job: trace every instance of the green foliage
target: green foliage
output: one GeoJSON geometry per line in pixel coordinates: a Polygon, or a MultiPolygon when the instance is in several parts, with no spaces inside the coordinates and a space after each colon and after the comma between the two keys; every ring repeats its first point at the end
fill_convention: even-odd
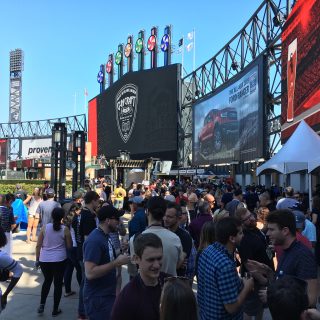
{"type": "MultiPolygon", "coordinates": [[[[43,184],[44,180],[18,180],[20,181],[14,180],[0,180],[0,194],[10,193],[8,192],[14,193],[16,189],[16,184],[20,184],[21,185],[23,190],[25,190],[28,194],[32,194],[35,187],[43,187],[43,184]]],[[[72,185],[70,181],[69,180],[66,184],[66,195],[71,195],[72,193],[72,185]]]]}

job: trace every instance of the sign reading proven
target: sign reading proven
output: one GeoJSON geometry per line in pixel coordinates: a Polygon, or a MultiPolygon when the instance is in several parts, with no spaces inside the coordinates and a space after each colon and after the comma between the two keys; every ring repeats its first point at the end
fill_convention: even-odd
{"type": "Polygon", "coordinates": [[[22,151],[21,155],[23,159],[29,158],[50,157],[51,157],[52,147],[52,142],[51,138],[48,138],[44,139],[38,139],[22,140],[22,151]]]}

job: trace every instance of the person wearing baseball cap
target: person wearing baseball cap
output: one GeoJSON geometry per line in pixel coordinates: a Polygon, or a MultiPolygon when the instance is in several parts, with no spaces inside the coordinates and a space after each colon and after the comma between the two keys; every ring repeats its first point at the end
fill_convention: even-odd
{"type": "Polygon", "coordinates": [[[116,231],[122,213],[112,206],[102,206],[97,213],[97,217],[99,221],[98,227],[91,232],[84,243],[83,250],[85,273],[85,280],[83,293],[84,299],[84,303],[86,314],[89,319],[110,319],[111,310],[115,300],[116,294],[116,286],[117,282],[116,273],[117,268],[128,263],[130,259],[129,255],[121,254],[117,257],[114,246],[108,234],[116,231]],[[96,303],[100,301],[104,303],[96,303]]]}

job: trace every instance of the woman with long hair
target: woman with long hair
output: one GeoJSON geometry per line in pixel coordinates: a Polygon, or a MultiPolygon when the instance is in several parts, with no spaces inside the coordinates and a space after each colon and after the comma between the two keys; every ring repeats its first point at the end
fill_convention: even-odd
{"type": "Polygon", "coordinates": [[[40,188],[36,187],[34,190],[32,195],[29,195],[23,203],[28,206],[28,224],[26,236],[26,242],[30,244],[30,236],[32,232],[31,242],[32,241],[36,242],[36,235],[37,229],[39,222],[39,213],[36,213],[37,208],[39,204],[39,203],[43,201],[40,192],[40,188]]]}
{"type": "Polygon", "coordinates": [[[200,237],[199,245],[195,261],[195,274],[197,278],[198,270],[198,264],[199,258],[204,249],[205,249],[214,242],[215,242],[215,222],[211,221],[207,221],[203,226],[201,230],[200,237]]]}
{"type": "Polygon", "coordinates": [[[165,279],[165,283],[162,292],[160,302],[160,320],[198,320],[198,311],[196,299],[192,289],[189,284],[189,278],[170,277],[165,279]]]}
{"type": "Polygon", "coordinates": [[[77,258],[77,244],[76,240],[75,231],[72,226],[72,222],[75,216],[79,217],[82,207],[81,203],[73,203],[70,208],[69,212],[63,219],[65,227],[69,228],[72,240],[73,245],[71,249],[67,249],[67,259],[66,266],[64,274],[65,297],[68,297],[76,293],[71,290],[72,275],[75,267],[76,270],[76,276],[79,286],[80,286],[82,279],[82,274],[81,267],[77,258]]]}
{"type": "Polygon", "coordinates": [[[62,221],[64,217],[64,210],[61,208],[55,208],[52,212],[52,222],[45,225],[41,230],[38,239],[36,250],[36,264],[39,265],[44,276],[44,282],[42,286],[40,305],[38,309],[38,315],[43,313],[47,297],[53,280],[54,283],[54,304],[52,314],[53,318],[57,316],[62,312],[59,308],[59,304],[61,299],[63,279],[67,256],[67,252],[66,249],[72,248],[72,241],[69,229],[62,224],[62,221]]]}

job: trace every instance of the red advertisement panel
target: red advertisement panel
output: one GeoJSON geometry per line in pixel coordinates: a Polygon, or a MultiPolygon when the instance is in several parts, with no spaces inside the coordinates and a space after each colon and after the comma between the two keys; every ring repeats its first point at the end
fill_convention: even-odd
{"type": "Polygon", "coordinates": [[[96,156],[98,155],[97,146],[97,101],[95,97],[94,99],[90,100],[88,104],[88,139],[91,143],[91,148],[92,156],[96,156]]]}
{"type": "Polygon", "coordinates": [[[7,140],[5,139],[1,139],[0,142],[0,165],[1,167],[5,167],[6,166],[7,150],[7,140]]]}
{"type": "Polygon", "coordinates": [[[320,111],[320,21],[320,0],[305,0],[297,2],[289,16],[283,30],[282,37],[282,115],[283,122],[281,138],[284,143],[290,136],[299,122],[303,119],[316,130],[320,129],[319,115],[320,111]]]}

